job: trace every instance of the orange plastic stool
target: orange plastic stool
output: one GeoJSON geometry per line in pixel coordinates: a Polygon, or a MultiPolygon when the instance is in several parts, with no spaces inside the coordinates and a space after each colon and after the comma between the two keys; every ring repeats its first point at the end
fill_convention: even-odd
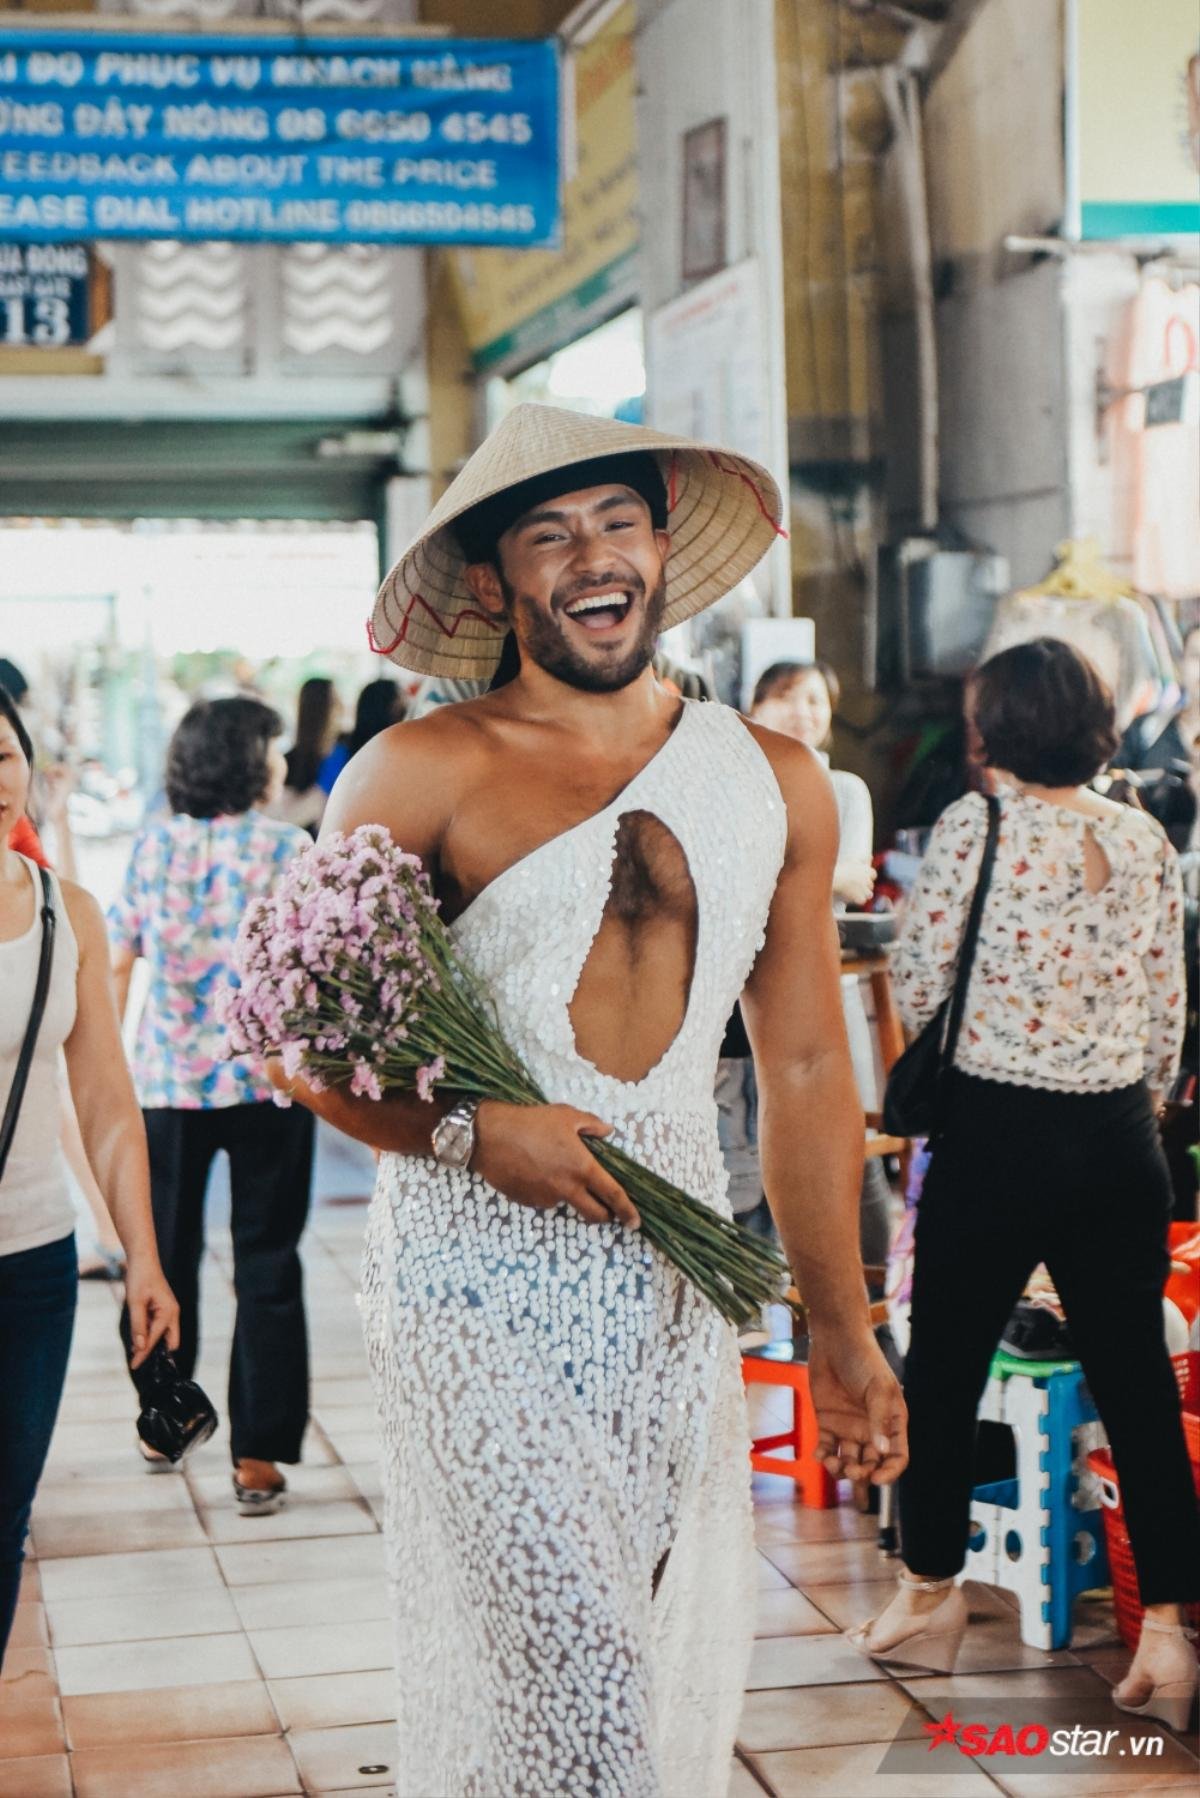
{"type": "Polygon", "coordinates": [[[809,1393],[807,1364],[793,1359],[793,1344],[782,1340],[744,1351],[741,1362],[744,1385],[763,1384],[790,1387],[793,1395],[793,1425],[789,1431],[752,1440],[750,1460],[753,1470],[793,1478],[800,1503],[809,1508],[834,1508],[837,1503],[837,1485],[815,1458],[817,1423],[809,1393]],[[790,1457],[778,1451],[791,1450],[790,1457]]]}

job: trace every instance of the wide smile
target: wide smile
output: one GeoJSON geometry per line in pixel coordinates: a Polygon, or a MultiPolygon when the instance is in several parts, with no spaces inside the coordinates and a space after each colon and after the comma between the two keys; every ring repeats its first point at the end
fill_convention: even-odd
{"type": "Polygon", "coordinates": [[[600,593],[586,595],[571,602],[564,609],[565,615],[571,622],[591,635],[599,636],[619,628],[628,616],[633,603],[633,594],[627,589],[610,589],[600,593]]]}

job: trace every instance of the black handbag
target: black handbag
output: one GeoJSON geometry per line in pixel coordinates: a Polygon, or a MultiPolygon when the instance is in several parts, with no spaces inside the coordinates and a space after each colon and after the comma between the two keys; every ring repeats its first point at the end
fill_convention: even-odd
{"type": "Polygon", "coordinates": [[[952,1068],[961,1026],[983,909],[990,885],[999,833],[1000,805],[998,798],[987,794],[988,822],[983,855],[959,954],[952,991],[895,1062],[889,1074],[883,1100],[883,1126],[888,1135],[934,1137],[940,1128],[947,1076],[952,1068]]]}
{"type": "Polygon", "coordinates": [[[141,1441],[174,1465],[213,1436],[218,1421],[215,1409],[205,1392],[195,1381],[181,1377],[170,1353],[160,1340],[143,1365],[133,1375],[141,1405],[136,1427],[141,1441]]]}
{"type": "Polygon", "coordinates": [[[45,868],[39,868],[42,897],[41,915],[42,929],[40,952],[30,1015],[16,1065],[0,1129],[0,1180],[2,1180],[15,1132],[48,996],[57,922],[51,878],[45,868]]]}

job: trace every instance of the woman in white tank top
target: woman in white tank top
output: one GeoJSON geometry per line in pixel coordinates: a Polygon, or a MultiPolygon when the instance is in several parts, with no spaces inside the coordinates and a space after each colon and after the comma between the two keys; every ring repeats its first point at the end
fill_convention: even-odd
{"type": "MultiPolygon", "coordinates": [[[[145,1134],[121,1046],[110,980],[105,925],[97,904],[82,888],[50,876],[56,929],[46,1005],[9,1154],[0,1177],[0,1661],[12,1624],[32,1503],[47,1453],[65,1377],[76,1302],[74,1215],[59,1144],[59,1058],[63,1054],[87,1154],[115,1221],[127,1258],[127,1288],[139,1363],[159,1339],[178,1345],[178,1308],[161,1270],[151,1217],[145,1134]]],[[[33,747],[10,695],[0,686],[0,1117],[7,1105],[33,1002],[45,926],[41,875],[35,863],[8,848],[9,834],[25,810],[33,747]]]]}

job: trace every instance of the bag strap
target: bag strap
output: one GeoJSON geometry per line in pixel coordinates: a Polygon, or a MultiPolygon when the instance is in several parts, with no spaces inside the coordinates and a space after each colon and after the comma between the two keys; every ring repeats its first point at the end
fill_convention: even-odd
{"type": "Polygon", "coordinates": [[[3,1176],[16,1127],[48,996],[57,920],[51,879],[45,868],[39,868],[42,893],[41,918],[42,925],[40,954],[30,1015],[15,1069],[0,1129],[0,1181],[3,1176]]]}
{"type": "Polygon", "coordinates": [[[987,830],[980,867],[960,950],[939,1065],[939,1074],[943,1078],[952,1068],[963,1018],[983,910],[991,882],[999,833],[1001,807],[997,796],[988,793],[985,797],[988,810],[987,830]]]}

